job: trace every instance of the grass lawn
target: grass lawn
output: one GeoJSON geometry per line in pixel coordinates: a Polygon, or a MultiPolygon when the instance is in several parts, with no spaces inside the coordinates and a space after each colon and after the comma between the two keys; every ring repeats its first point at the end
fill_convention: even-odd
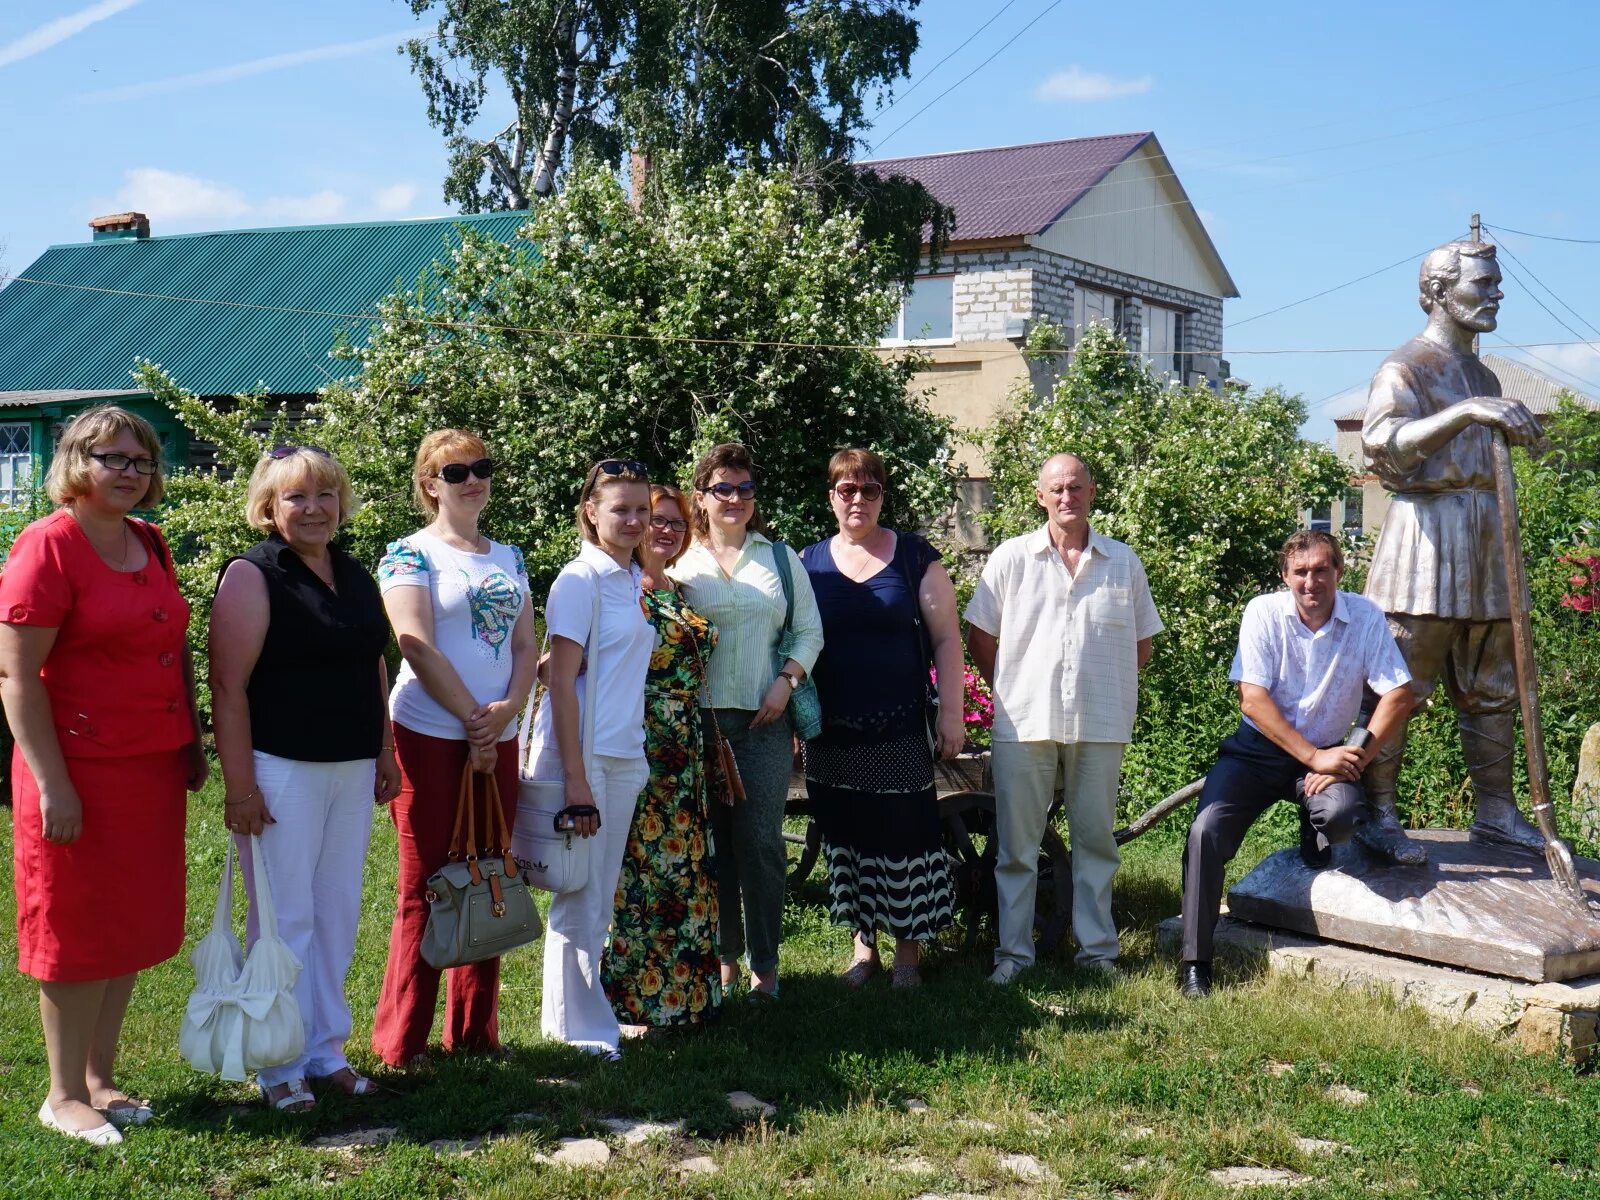
{"type": "MultiPolygon", "coordinates": [[[[143,975],[123,1040],[121,1080],[130,1093],[152,1099],[159,1117],[113,1150],[94,1150],[41,1129],[34,1115],[47,1087],[34,983],[15,974],[13,889],[0,890],[5,967],[0,984],[0,1197],[507,1197],[844,1197],[871,1200],[937,1195],[1206,1198],[1234,1194],[1207,1173],[1225,1167],[1281,1168],[1301,1177],[1291,1188],[1246,1193],[1303,1197],[1594,1197],[1600,1194],[1599,1081],[1362,995],[1334,993],[1284,978],[1232,976],[1211,1000],[1190,1004],[1176,995],[1171,964],[1153,955],[1153,924],[1178,909],[1178,828],[1162,829],[1129,845],[1116,893],[1128,976],[1110,986],[1049,961],[1004,991],[985,984],[986,959],[940,955],[920,992],[849,991],[833,977],[849,958],[846,936],[828,925],[820,869],[786,909],[783,1001],[769,1010],[734,1003],[710,1032],[632,1046],[611,1066],[538,1040],[539,947],[508,957],[501,1020],[507,1058],[455,1057],[423,1077],[381,1072],[367,1047],[393,904],[394,834],[380,817],[369,860],[360,943],[349,983],[356,1020],[352,1059],[394,1090],[382,1100],[326,1099],[310,1117],[269,1115],[246,1088],[195,1074],[177,1055],[177,1026],[193,977],[183,956],[143,975]],[[604,1170],[543,1163],[565,1136],[609,1137],[613,1156],[604,1170]],[[683,1122],[683,1132],[628,1146],[601,1122],[619,1116],[683,1122]],[[392,1140],[366,1149],[316,1148],[315,1138],[373,1126],[393,1129],[392,1140]],[[770,1121],[736,1117],[724,1096],[737,1088],[777,1106],[770,1121]],[[681,1175],[677,1164],[700,1155],[715,1160],[716,1173],[681,1175]],[[428,1143],[491,1136],[470,1154],[428,1143]],[[1367,1093],[1360,1105],[1330,1097],[1335,1085],[1367,1093]]],[[[192,803],[189,946],[208,923],[221,861],[220,791],[215,785],[192,803]]],[[[1286,818],[1248,843],[1238,867],[1289,841],[1286,818]]],[[[139,903],[135,877],[100,881],[108,906],[139,903]]],[[[10,821],[2,821],[0,861],[10,864],[10,821]]]]}

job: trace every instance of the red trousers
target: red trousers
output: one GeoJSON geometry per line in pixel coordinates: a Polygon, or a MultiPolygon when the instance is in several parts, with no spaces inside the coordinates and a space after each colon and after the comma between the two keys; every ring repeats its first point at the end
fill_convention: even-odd
{"type": "MultiPolygon", "coordinates": [[[[467,741],[429,737],[397,724],[393,728],[403,787],[390,808],[398,836],[398,903],[391,932],[389,953],[372,1034],[373,1049],[388,1065],[401,1066],[428,1049],[441,973],[420,958],[420,948],[430,911],[425,895],[428,878],[447,860],[467,747],[467,741]]],[[[499,1046],[497,1022],[499,959],[449,969],[443,1041],[444,1050],[494,1050],[499,1046]]],[[[508,828],[516,816],[518,777],[518,741],[501,741],[495,775],[508,828]]],[[[480,844],[488,841],[483,777],[476,775],[473,790],[474,818],[480,844]]]]}

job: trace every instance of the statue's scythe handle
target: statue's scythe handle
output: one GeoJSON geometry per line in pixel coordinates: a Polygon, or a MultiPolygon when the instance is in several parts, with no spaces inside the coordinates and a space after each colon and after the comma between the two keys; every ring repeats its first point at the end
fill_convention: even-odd
{"type": "Polygon", "coordinates": [[[1500,515],[1500,541],[1507,579],[1515,665],[1522,714],[1532,810],[1545,841],[1545,856],[1551,875],[1577,902],[1588,908],[1589,900],[1580,883],[1569,847],[1557,836],[1549,792],[1549,776],[1543,736],[1532,641],[1529,593],[1522,547],[1514,477],[1507,438],[1503,432],[1495,430],[1492,437],[1496,490],[1500,515]]]}

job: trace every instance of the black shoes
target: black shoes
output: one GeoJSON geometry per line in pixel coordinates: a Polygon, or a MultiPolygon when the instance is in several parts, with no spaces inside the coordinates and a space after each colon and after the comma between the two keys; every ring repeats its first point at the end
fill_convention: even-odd
{"type": "Polygon", "coordinates": [[[1332,858],[1332,846],[1317,848],[1318,836],[1305,809],[1301,807],[1299,811],[1299,851],[1303,862],[1309,869],[1318,870],[1330,865],[1332,858]]]}
{"type": "Polygon", "coordinates": [[[1212,989],[1212,976],[1210,962],[1185,962],[1181,965],[1179,979],[1179,989],[1182,996],[1189,999],[1200,999],[1209,995],[1212,989]]]}

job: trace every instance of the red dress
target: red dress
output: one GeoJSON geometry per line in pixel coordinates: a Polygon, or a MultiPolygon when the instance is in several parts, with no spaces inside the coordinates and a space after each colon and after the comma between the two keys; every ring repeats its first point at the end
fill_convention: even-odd
{"type": "Polygon", "coordinates": [[[41,671],[67,770],[83,805],[82,834],[66,846],[42,838],[38,787],[19,745],[13,756],[14,873],[20,971],[45,981],[73,982],[115,978],[159,963],[179,951],[185,927],[185,747],[194,739],[182,663],[189,608],[179,591],[165,545],[155,527],[131,520],[129,534],[150,550],[150,561],[138,572],[116,572],[100,558],[68,510],[60,510],[22,530],[0,575],[0,621],[59,630],[41,671]]]}

